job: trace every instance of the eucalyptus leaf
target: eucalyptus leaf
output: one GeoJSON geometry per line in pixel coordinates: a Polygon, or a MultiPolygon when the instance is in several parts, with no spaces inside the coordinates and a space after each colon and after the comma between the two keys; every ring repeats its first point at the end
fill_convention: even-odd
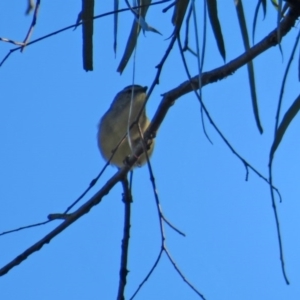
{"type": "Polygon", "coordinates": [[[221,27],[218,16],[217,1],[218,0],[207,0],[207,5],[208,13],[210,21],[213,31],[217,44],[220,53],[224,61],[226,60],[226,53],[225,49],[223,36],[221,27]]]}
{"type": "MultiPolygon", "coordinates": [[[[131,56],[136,45],[138,36],[141,30],[141,26],[134,19],[132,26],[131,31],[129,35],[124,53],[117,69],[118,72],[122,73],[126,66],[131,56]]],[[[140,4],[143,5],[147,5],[142,7],[139,10],[139,16],[145,18],[147,12],[150,4],[151,4],[151,0],[140,0],[140,4]]]]}
{"type": "MultiPolygon", "coordinates": [[[[255,81],[253,62],[249,61],[247,65],[248,69],[248,73],[250,89],[251,92],[252,104],[254,115],[259,132],[262,133],[263,131],[260,120],[259,113],[257,98],[256,92],[255,81]]],[[[243,7],[242,0],[238,0],[240,1],[236,1],[236,9],[242,36],[245,49],[247,52],[250,48],[250,44],[249,39],[243,7]]]]}
{"type": "Polygon", "coordinates": [[[92,71],[93,69],[93,28],[94,6],[94,0],[82,0],[82,10],[81,14],[82,22],[82,32],[83,44],[82,48],[83,62],[83,67],[85,71],[92,71]]]}
{"type": "Polygon", "coordinates": [[[298,113],[300,109],[300,94],[289,108],[285,114],[279,126],[272,145],[270,152],[271,161],[277,149],[280,144],[283,137],[290,124],[296,116],[298,113]]]}

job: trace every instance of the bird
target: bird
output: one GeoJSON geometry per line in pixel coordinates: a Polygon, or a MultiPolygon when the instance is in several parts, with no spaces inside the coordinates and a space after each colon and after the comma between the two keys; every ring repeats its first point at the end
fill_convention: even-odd
{"type": "MultiPolygon", "coordinates": [[[[147,86],[143,86],[134,84],[126,87],[116,95],[109,108],[100,120],[98,127],[97,141],[100,152],[105,161],[109,161],[111,165],[121,168],[126,160],[126,158],[132,154],[134,149],[141,141],[141,136],[138,127],[139,125],[143,135],[150,124],[150,120],[148,119],[144,105],[146,100],[146,96],[147,86]],[[138,123],[134,123],[139,115],[138,123]]],[[[146,153],[142,153],[133,167],[144,165],[147,161],[146,153]]],[[[153,141],[147,148],[148,158],[152,154],[154,145],[153,141]]]]}

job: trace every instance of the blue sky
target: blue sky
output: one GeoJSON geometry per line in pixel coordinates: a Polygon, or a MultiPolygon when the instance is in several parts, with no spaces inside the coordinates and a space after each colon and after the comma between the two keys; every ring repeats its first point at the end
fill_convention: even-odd
{"type": "MultiPolygon", "coordinates": [[[[162,208],[167,218],[187,236],[183,238],[166,226],[167,247],[188,280],[208,299],[299,299],[300,293],[299,186],[299,118],[295,118],[275,156],[274,169],[274,183],[280,190],[283,200],[281,204],[277,201],[282,233],[287,274],[291,284],[287,286],[282,276],[275,224],[268,185],[251,172],[247,182],[245,167],[231,152],[206,119],[206,128],[213,145],[205,137],[201,124],[199,103],[193,94],[188,94],[178,100],[170,110],[157,135],[154,154],[151,158],[162,208]]],[[[0,204],[0,232],[45,220],[49,213],[62,212],[77,198],[99,172],[104,162],[97,148],[96,138],[97,124],[117,92],[132,83],[133,59],[121,76],[116,72],[132,21],[131,13],[124,13],[120,15],[117,57],[113,52],[113,17],[95,20],[94,47],[94,71],[86,73],[82,68],[81,51],[81,29],[67,31],[30,46],[22,53],[14,52],[1,68],[0,134],[1,140],[0,157],[1,173],[0,204]]],[[[123,217],[122,189],[120,183],[103,200],[100,204],[20,265],[14,268],[0,280],[0,299],[115,299],[117,292],[123,217]]],[[[225,79],[203,88],[203,99],[216,123],[236,150],[263,174],[267,176],[268,157],[273,138],[275,115],[283,73],[298,30],[298,24],[282,42],[283,57],[276,46],[254,60],[260,112],[264,133],[260,135],[254,122],[246,66],[225,79]]],[[[159,223],[147,167],[135,170],[134,179],[128,283],[125,296],[130,297],[152,266],[160,249],[159,223]]],[[[161,32],[162,36],[150,32],[140,36],[135,61],[135,83],[150,86],[156,74],[156,67],[168,45],[168,39],[173,29],[170,19],[172,12],[161,14],[166,5],[151,7],[146,21],[161,32]]],[[[198,299],[197,295],[179,277],[164,254],[158,267],[135,299],[198,299]]],[[[32,39],[75,23],[80,7],[80,1],[55,1],[42,2],[32,39]]],[[[58,225],[60,220],[48,225],[0,237],[0,261],[2,267],[58,225]]],[[[160,80],[147,105],[149,118],[155,113],[164,93],[187,80],[176,45],[163,68],[160,80]]],[[[32,18],[24,16],[26,5],[25,0],[17,5],[12,1],[1,1],[0,36],[20,41],[25,37],[32,18]]],[[[218,1],[228,62],[244,51],[233,1],[218,1]]],[[[210,26],[208,26],[207,47],[204,71],[209,71],[224,64],[217,50],[210,26]]],[[[297,64],[295,60],[288,79],[283,105],[284,112],[298,95],[297,64]]],[[[256,42],[276,27],[276,12],[268,1],[268,13],[264,22],[260,13],[256,42]]],[[[94,194],[117,170],[110,166],[85,200],[94,194]]],[[[244,4],[249,28],[251,29],[256,0],[244,4]]],[[[95,9],[96,15],[112,10],[112,3],[97,5],[95,9]]],[[[0,59],[15,46],[1,42],[0,59]]],[[[193,75],[197,74],[196,60],[188,54],[189,67],[193,75]]],[[[198,2],[199,27],[202,19],[201,6],[198,2]]]]}

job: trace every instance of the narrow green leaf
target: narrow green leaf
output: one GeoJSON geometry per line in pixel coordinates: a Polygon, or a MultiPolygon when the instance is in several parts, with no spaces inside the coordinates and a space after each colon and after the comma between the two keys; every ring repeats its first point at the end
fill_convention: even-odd
{"type": "MultiPolygon", "coordinates": [[[[247,64],[248,70],[248,74],[250,87],[252,102],[252,104],[254,115],[259,132],[262,133],[263,131],[260,120],[259,113],[257,98],[256,93],[255,80],[253,62],[251,61],[247,64]]],[[[247,52],[250,48],[249,38],[246,23],[243,7],[242,2],[242,0],[235,1],[236,5],[236,9],[240,27],[244,44],[245,49],[247,52]]]]}
{"type": "Polygon", "coordinates": [[[179,32],[180,29],[189,3],[189,0],[177,0],[174,7],[174,10],[172,18],[172,22],[175,27],[175,32],[179,32]]]}
{"type": "MultiPolygon", "coordinates": [[[[141,26],[135,21],[137,20],[133,20],[131,31],[128,38],[126,47],[119,65],[116,71],[122,73],[126,66],[131,56],[136,45],[138,36],[141,30],[141,26]]],[[[145,18],[147,11],[152,0],[141,0],[140,3],[142,5],[147,5],[145,6],[144,6],[139,10],[140,14],[143,18],[145,18]]]]}
{"type": "Polygon", "coordinates": [[[254,44],[255,28],[256,30],[256,27],[258,14],[260,6],[262,5],[263,9],[264,19],[266,15],[266,0],[258,0],[258,1],[255,11],[253,23],[252,36],[252,40],[254,44]]]}
{"type": "Polygon", "coordinates": [[[279,0],[278,2],[277,21],[277,34],[278,44],[280,48],[281,51],[281,36],[279,28],[280,23],[282,15],[282,0],[279,0]]]}
{"type": "MultiPolygon", "coordinates": [[[[116,55],[117,47],[117,39],[118,23],[118,13],[115,13],[114,16],[114,42],[113,47],[115,55],[116,55]]],[[[114,11],[117,11],[119,8],[119,0],[114,0],[114,11]]]]}
{"type": "Polygon", "coordinates": [[[272,160],[275,153],[284,135],[290,124],[300,110],[300,95],[299,95],[294,102],[290,107],[284,116],[282,121],[279,126],[275,137],[270,151],[270,161],[272,160]]]}
{"type": "Polygon", "coordinates": [[[264,17],[265,19],[267,7],[267,0],[261,0],[263,8],[264,17]]]}
{"type": "Polygon", "coordinates": [[[208,13],[210,21],[213,31],[217,44],[219,51],[224,61],[226,60],[226,54],[223,37],[221,27],[218,16],[217,1],[215,0],[207,0],[207,5],[208,13]]]}
{"type": "Polygon", "coordinates": [[[83,59],[83,67],[85,71],[92,71],[93,69],[93,28],[94,6],[94,0],[82,0],[82,10],[81,17],[83,22],[82,27],[83,47],[82,51],[83,59]]]}
{"type": "Polygon", "coordinates": [[[275,136],[278,129],[279,120],[280,116],[282,101],[287,78],[288,73],[289,73],[292,62],[298,45],[300,37],[300,31],[299,31],[296,39],[290,56],[288,61],[287,66],[285,70],[282,82],[280,91],[279,98],[276,115],[275,120],[275,136]]]}

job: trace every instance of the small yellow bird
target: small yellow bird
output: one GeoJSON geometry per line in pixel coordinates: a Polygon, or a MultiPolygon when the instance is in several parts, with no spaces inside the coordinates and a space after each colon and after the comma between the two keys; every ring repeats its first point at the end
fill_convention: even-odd
{"type": "MultiPolygon", "coordinates": [[[[137,124],[134,124],[125,138],[124,137],[128,130],[135,121],[143,106],[146,99],[146,93],[147,87],[143,87],[139,85],[131,85],[126,87],[116,95],[110,107],[100,120],[97,138],[98,138],[98,145],[103,158],[107,161],[111,158],[110,163],[120,168],[122,167],[127,156],[131,155],[134,148],[142,141],[139,133],[138,124],[143,135],[150,123],[149,119],[147,118],[145,108],[142,111],[137,124]],[[117,147],[120,142],[120,145],[112,157],[113,152],[117,147]]],[[[144,152],[138,159],[136,165],[140,166],[146,163],[146,156],[144,152]]],[[[152,141],[152,143],[147,151],[148,157],[151,155],[154,146],[152,141]]]]}

